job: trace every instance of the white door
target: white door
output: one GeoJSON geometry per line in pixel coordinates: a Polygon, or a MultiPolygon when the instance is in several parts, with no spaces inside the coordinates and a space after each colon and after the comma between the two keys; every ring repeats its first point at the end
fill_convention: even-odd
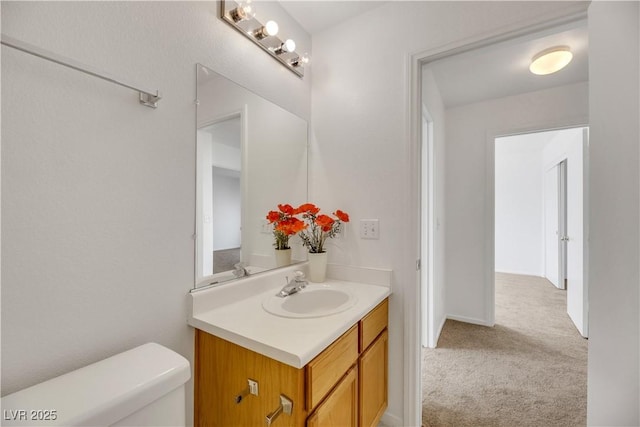
{"type": "Polygon", "coordinates": [[[581,138],[572,143],[568,154],[567,173],[567,230],[566,234],[567,254],[567,312],[582,336],[588,336],[587,316],[588,310],[588,287],[585,261],[587,254],[587,223],[584,212],[587,184],[586,164],[587,166],[588,129],[585,128],[581,138]]]}
{"type": "Polygon", "coordinates": [[[558,173],[558,230],[557,234],[559,238],[559,280],[559,289],[567,289],[567,236],[566,238],[567,230],[567,160],[565,159],[557,165],[558,173]]]}
{"type": "Polygon", "coordinates": [[[559,166],[555,165],[545,172],[544,181],[544,231],[545,253],[545,277],[558,288],[562,289],[564,285],[564,280],[561,280],[560,245],[559,224],[559,199],[560,195],[559,176],[559,166]]]}

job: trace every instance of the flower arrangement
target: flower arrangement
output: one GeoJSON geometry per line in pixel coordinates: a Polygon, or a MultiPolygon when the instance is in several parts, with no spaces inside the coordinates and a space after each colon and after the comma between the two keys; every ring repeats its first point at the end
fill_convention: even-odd
{"type": "Polygon", "coordinates": [[[304,222],[294,216],[297,214],[296,210],[290,204],[278,204],[278,211],[271,211],[267,214],[266,218],[270,224],[273,224],[273,234],[275,238],[274,246],[279,250],[290,249],[289,242],[289,238],[293,235],[303,230],[307,226],[304,222]]]}
{"type": "Polygon", "coordinates": [[[310,253],[325,253],[324,246],[326,239],[335,237],[340,231],[343,223],[349,222],[349,215],[341,210],[337,210],[332,214],[336,217],[335,219],[328,215],[323,214],[319,214],[321,209],[310,203],[305,203],[294,210],[295,214],[301,214],[305,223],[303,228],[298,232],[301,238],[304,246],[307,247],[310,253]]]}

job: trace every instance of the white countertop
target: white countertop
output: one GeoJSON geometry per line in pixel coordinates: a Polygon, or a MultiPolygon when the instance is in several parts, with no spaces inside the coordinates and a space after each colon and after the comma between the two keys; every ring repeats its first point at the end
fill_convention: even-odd
{"type": "MultiPolygon", "coordinates": [[[[363,283],[329,278],[325,283],[331,286],[344,288],[358,299],[355,305],[343,312],[317,318],[297,319],[280,317],[266,312],[262,307],[262,302],[280,290],[285,283],[285,276],[292,277],[294,270],[304,270],[306,266],[297,265],[289,268],[277,270],[216,287],[197,291],[190,294],[192,298],[192,311],[188,320],[189,325],[294,367],[302,368],[329,345],[360,320],[366,314],[391,294],[390,284],[383,283],[390,280],[391,275],[389,270],[368,270],[362,277],[371,277],[371,273],[382,272],[380,280],[374,280],[378,284],[363,283]]],[[[359,276],[351,266],[347,274],[342,276],[350,279],[359,276]]],[[[341,272],[343,268],[335,268],[329,271],[341,272]]]]}

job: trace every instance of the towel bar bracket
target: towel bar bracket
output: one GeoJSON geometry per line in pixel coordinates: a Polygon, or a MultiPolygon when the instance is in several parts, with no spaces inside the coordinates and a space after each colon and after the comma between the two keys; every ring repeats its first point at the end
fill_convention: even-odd
{"type": "Polygon", "coordinates": [[[159,91],[157,91],[157,95],[153,95],[145,92],[139,92],[139,98],[140,104],[156,109],[158,105],[158,101],[161,99],[161,95],[159,91]]]}

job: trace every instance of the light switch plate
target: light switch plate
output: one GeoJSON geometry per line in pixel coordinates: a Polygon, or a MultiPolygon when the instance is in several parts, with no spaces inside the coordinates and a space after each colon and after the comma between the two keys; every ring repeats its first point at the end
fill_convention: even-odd
{"type": "Polygon", "coordinates": [[[273,228],[272,224],[267,221],[269,220],[263,219],[261,223],[261,230],[260,232],[264,234],[270,234],[273,232],[273,228]]]}
{"type": "Polygon", "coordinates": [[[379,239],[379,219],[364,219],[360,221],[360,237],[363,239],[379,239]]]}

